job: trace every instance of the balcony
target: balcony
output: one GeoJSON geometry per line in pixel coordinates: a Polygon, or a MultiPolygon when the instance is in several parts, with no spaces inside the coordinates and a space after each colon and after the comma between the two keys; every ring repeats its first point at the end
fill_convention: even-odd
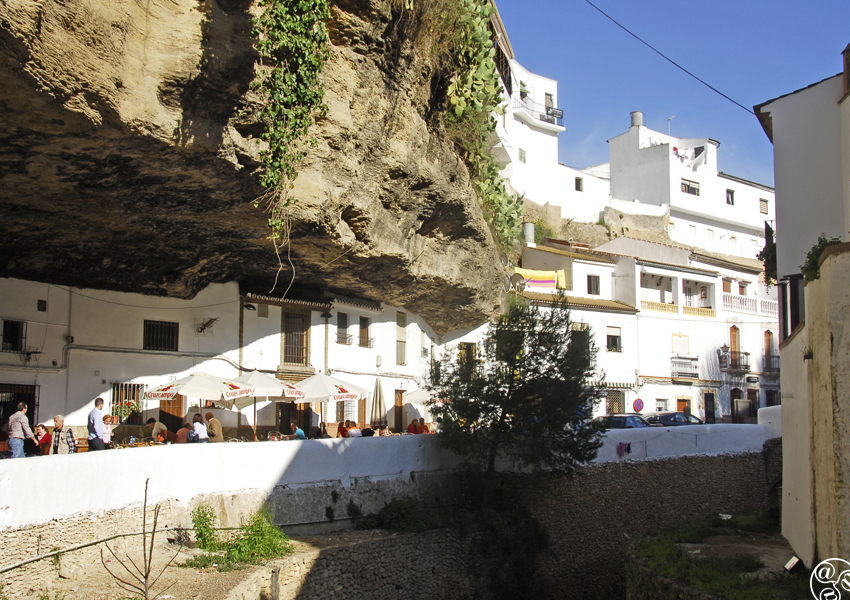
{"type": "Polygon", "coordinates": [[[765,355],[763,358],[763,373],[770,375],[778,375],[780,371],[780,355],[765,355]]]}
{"type": "Polygon", "coordinates": [[[699,361],[698,357],[675,356],[671,358],[671,376],[674,378],[686,378],[697,379],[699,376],[699,361]]]}
{"type": "Polygon", "coordinates": [[[542,128],[553,131],[564,131],[562,110],[533,102],[527,96],[523,98],[513,97],[513,108],[518,109],[516,115],[526,121],[529,125],[542,128]]]}
{"type": "Polygon", "coordinates": [[[685,315],[701,317],[708,318],[715,318],[716,314],[714,308],[687,306],[687,305],[683,307],[683,314],[685,315]]]}
{"type": "Polygon", "coordinates": [[[374,338],[364,336],[360,335],[359,338],[359,346],[366,348],[374,348],[374,338]]]}
{"type": "Polygon", "coordinates": [[[341,332],[337,332],[337,344],[352,345],[352,336],[348,334],[341,332]]]}
{"type": "Polygon", "coordinates": [[[778,302],[773,300],[761,299],[724,292],[722,296],[724,310],[743,313],[773,317],[778,317],[778,302]]]}
{"type": "Polygon", "coordinates": [[[657,302],[649,301],[641,301],[641,309],[645,310],[678,314],[678,305],[674,304],[669,304],[657,302]]]}
{"type": "Polygon", "coordinates": [[[728,349],[728,346],[725,346],[719,350],[719,361],[721,371],[736,372],[741,373],[750,371],[750,356],[748,352],[733,351],[728,349]]]}

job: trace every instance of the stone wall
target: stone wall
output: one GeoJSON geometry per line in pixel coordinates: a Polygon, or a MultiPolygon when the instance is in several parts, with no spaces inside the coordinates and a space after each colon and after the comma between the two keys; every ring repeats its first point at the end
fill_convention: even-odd
{"type": "Polygon", "coordinates": [[[447,600],[473,597],[477,579],[472,567],[476,562],[471,547],[474,538],[446,530],[439,530],[424,533],[388,536],[352,545],[320,550],[288,558],[273,573],[271,587],[273,598],[283,600],[305,599],[316,600],[336,600],[342,596],[355,597],[367,597],[373,600],[406,598],[424,600],[434,598],[447,600]]]}
{"type": "Polygon", "coordinates": [[[732,513],[768,507],[770,500],[769,489],[781,471],[781,439],[774,439],[765,444],[764,452],[657,459],[593,465],[571,480],[538,474],[534,475],[505,477],[503,484],[508,495],[528,508],[547,534],[549,544],[538,556],[537,570],[548,586],[552,598],[623,598],[625,586],[625,566],[630,545],[646,533],[714,513],[732,513]]]}

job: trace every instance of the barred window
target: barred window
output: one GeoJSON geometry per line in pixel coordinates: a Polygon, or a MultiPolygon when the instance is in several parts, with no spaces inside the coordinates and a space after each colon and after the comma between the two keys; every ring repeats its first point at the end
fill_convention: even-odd
{"type": "Polygon", "coordinates": [[[2,345],[0,348],[3,352],[26,352],[26,327],[27,323],[22,321],[2,320],[2,345]]]}
{"type": "Polygon", "coordinates": [[[179,323],[145,320],[144,325],[143,349],[149,350],[178,351],[179,323]]]}
{"type": "Polygon", "coordinates": [[[308,328],[307,317],[303,315],[293,314],[286,314],[284,317],[284,363],[289,364],[308,365],[307,340],[307,334],[308,328]]]}

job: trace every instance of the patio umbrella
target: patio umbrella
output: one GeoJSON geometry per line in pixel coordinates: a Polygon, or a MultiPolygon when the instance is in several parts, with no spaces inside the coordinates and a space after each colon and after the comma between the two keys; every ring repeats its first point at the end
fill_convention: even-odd
{"type": "Polygon", "coordinates": [[[429,390],[420,388],[416,390],[405,392],[403,396],[405,403],[424,405],[432,399],[432,394],[429,390]]]}
{"type": "Polygon", "coordinates": [[[375,390],[373,396],[371,416],[371,424],[372,428],[387,427],[386,409],[383,396],[380,377],[376,377],[375,390]]]}
{"type": "Polygon", "coordinates": [[[304,392],[295,388],[295,386],[287,382],[280,380],[273,376],[255,370],[242,374],[233,381],[252,386],[254,390],[251,400],[245,397],[237,399],[232,402],[231,407],[235,406],[240,411],[238,428],[241,427],[241,409],[253,403],[254,409],[254,436],[256,441],[256,400],[258,396],[271,397],[299,398],[304,397],[304,392]]]}
{"type": "Polygon", "coordinates": [[[368,390],[325,374],[318,373],[296,384],[295,387],[304,391],[306,397],[296,400],[297,403],[325,402],[347,400],[355,400],[368,395],[368,390]]]}
{"type": "Polygon", "coordinates": [[[242,397],[249,396],[255,391],[251,386],[236,382],[231,379],[200,373],[193,373],[188,376],[153,388],[145,392],[144,398],[152,400],[168,400],[179,394],[191,397],[218,402],[230,402],[242,397]]]}

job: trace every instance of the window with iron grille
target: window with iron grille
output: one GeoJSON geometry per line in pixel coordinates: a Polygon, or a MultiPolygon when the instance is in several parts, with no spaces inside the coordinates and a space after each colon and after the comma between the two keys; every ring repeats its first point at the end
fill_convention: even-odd
{"type": "Polygon", "coordinates": [[[606,410],[607,414],[617,414],[625,412],[625,393],[621,390],[610,390],[607,392],[606,405],[606,410]]]}
{"type": "Polygon", "coordinates": [[[307,347],[308,317],[302,314],[285,313],[283,316],[284,327],[283,360],[284,364],[309,365],[307,347]]]}
{"type": "Polygon", "coordinates": [[[406,365],[406,313],[397,312],[397,344],[396,365],[406,365]]]}
{"type": "Polygon", "coordinates": [[[339,312],[337,314],[337,343],[349,345],[351,344],[351,337],[348,333],[348,328],[349,322],[347,313],[339,312]]]}
{"type": "Polygon", "coordinates": [[[26,335],[27,323],[22,321],[2,320],[2,345],[0,348],[3,352],[13,352],[20,353],[26,351],[26,335]]]}
{"type": "Polygon", "coordinates": [[[17,404],[24,401],[28,407],[27,415],[31,430],[38,421],[39,391],[39,386],[0,383],[0,425],[7,423],[10,416],[17,411],[17,404]]]}
{"type": "Polygon", "coordinates": [[[373,347],[373,343],[372,338],[369,337],[370,321],[369,317],[360,317],[359,322],[359,346],[369,348],[373,347]]]}
{"type": "Polygon", "coordinates": [[[144,320],[143,349],[152,350],[177,351],[178,347],[179,323],[144,320]]]}
{"type": "Polygon", "coordinates": [[[141,412],[141,401],[145,388],[145,384],[131,383],[113,383],[112,388],[112,399],[109,411],[115,423],[119,423],[135,411],[141,412]]]}

